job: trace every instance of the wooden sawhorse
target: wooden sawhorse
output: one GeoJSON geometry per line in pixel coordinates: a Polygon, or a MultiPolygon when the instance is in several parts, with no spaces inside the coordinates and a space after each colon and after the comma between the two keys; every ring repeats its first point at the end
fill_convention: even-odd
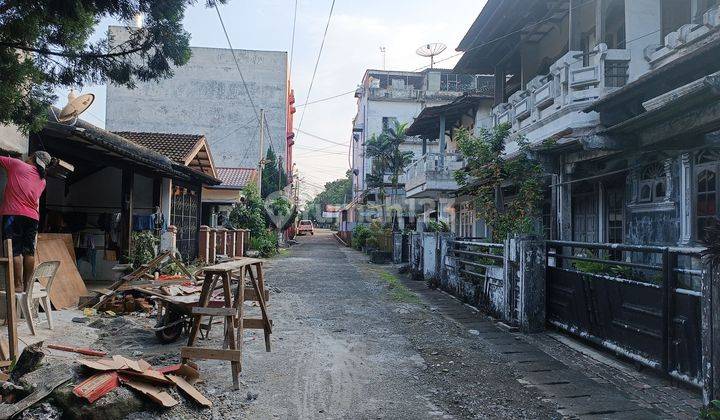
{"type": "Polygon", "coordinates": [[[234,389],[239,389],[239,377],[242,367],[242,355],[243,333],[245,328],[252,328],[263,329],[266,347],[266,351],[270,351],[270,335],[272,331],[272,324],[267,313],[265,294],[264,279],[262,269],[263,260],[251,258],[240,258],[235,260],[210,266],[204,268],[205,277],[198,305],[191,310],[193,319],[187,346],[181,349],[181,355],[184,364],[188,359],[205,359],[226,360],[231,362],[234,389]],[[216,349],[193,347],[200,327],[202,316],[221,316],[225,318],[225,331],[223,349],[216,349]],[[245,319],[243,303],[246,299],[245,280],[245,273],[249,277],[252,287],[248,292],[252,292],[254,299],[259,303],[262,317],[258,319],[245,319]],[[221,307],[214,307],[211,303],[212,295],[217,282],[221,282],[223,301],[221,307]],[[235,292],[231,292],[232,278],[237,278],[237,286],[235,292]],[[236,277],[232,276],[237,273],[236,277]]]}

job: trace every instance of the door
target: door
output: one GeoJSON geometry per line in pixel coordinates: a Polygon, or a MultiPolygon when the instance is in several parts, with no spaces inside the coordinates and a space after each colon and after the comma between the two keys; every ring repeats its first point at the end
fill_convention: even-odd
{"type": "Polygon", "coordinates": [[[172,207],[171,224],[177,227],[176,244],[178,251],[186,262],[193,261],[197,256],[198,215],[198,193],[192,189],[176,186],[174,192],[172,200],[172,207]]]}

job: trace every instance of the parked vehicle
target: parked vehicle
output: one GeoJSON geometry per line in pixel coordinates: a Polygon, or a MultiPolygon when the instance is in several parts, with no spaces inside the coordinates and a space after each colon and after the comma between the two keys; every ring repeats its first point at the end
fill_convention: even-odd
{"type": "Polygon", "coordinates": [[[303,235],[307,233],[311,234],[309,235],[314,235],[314,227],[312,221],[308,220],[301,220],[298,225],[297,234],[299,235],[303,235]]]}

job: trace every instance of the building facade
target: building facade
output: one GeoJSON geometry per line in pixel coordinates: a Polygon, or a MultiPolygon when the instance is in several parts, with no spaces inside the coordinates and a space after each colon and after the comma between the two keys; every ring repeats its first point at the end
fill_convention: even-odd
{"type": "MultiPolygon", "coordinates": [[[[472,92],[484,89],[491,83],[486,77],[471,75],[461,75],[446,69],[428,69],[420,72],[412,72],[377,70],[367,70],[355,95],[357,99],[357,113],[353,121],[351,160],[353,171],[353,200],[348,207],[347,217],[350,222],[366,221],[382,215],[379,205],[394,206],[403,214],[399,219],[401,227],[408,223],[413,223],[414,211],[406,211],[407,207],[415,204],[405,198],[405,175],[401,175],[398,191],[393,191],[389,175],[384,176],[386,200],[379,200],[377,188],[370,188],[367,181],[372,169],[372,159],[366,155],[366,143],[374,136],[378,136],[397,122],[410,125],[424,108],[449,103],[466,92],[472,92]]],[[[426,154],[438,151],[438,142],[412,135],[400,146],[400,150],[412,152],[413,161],[418,161],[426,154]]]]}
{"type": "MultiPolygon", "coordinates": [[[[106,128],[113,131],[157,132],[204,135],[211,147],[216,164],[221,167],[257,167],[260,156],[259,143],[259,111],[263,109],[266,123],[263,156],[268,147],[272,147],[277,155],[283,157],[283,164],[291,169],[287,150],[292,146],[292,127],[288,127],[292,96],[289,90],[287,53],[280,51],[231,50],[227,49],[191,47],[192,56],[186,65],[174,69],[174,77],[156,82],[139,82],[135,89],[111,85],[107,87],[106,128]],[[235,57],[245,83],[237,69],[235,57]],[[246,87],[253,101],[247,96],[246,87]]],[[[115,42],[122,42],[128,35],[128,28],[111,26],[109,30],[115,42]]]]}
{"type": "Polygon", "coordinates": [[[491,72],[495,74],[495,105],[491,114],[491,125],[510,124],[512,134],[508,149],[510,155],[517,150],[514,140],[522,136],[535,145],[546,170],[548,188],[543,205],[544,233],[549,239],[653,245],[696,245],[707,220],[717,215],[712,174],[696,168],[712,167],[713,142],[720,124],[716,121],[686,120],[681,131],[663,131],[662,117],[669,106],[700,106],[699,115],[707,112],[707,100],[692,96],[696,90],[710,92],[720,66],[718,51],[718,5],[712,1],[647,1],[601,0],[564,2],[528,1],[526,14],[521,20],[504,13],[517,1],[490,1],[457,49],[466,52],[455,68],[458,72],[491,72]]]}

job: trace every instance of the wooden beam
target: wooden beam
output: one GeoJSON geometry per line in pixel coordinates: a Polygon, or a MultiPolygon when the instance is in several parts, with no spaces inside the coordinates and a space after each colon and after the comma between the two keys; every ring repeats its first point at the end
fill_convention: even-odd
{"type": "Polygon", "coordinates": [[[131,245],[132,224],[134,189],[134,171],[131,169],[123,169],[122,173],[121,188],[121,194],[120,198],[121,202],[121,209],[120,232],[119,238],[120,240],[121,251],[129,252],[131,245]]]}
{"type": "Polygon", "coordinates": [[[242,361],[242,353],[238,350],[216,349],[193,347],[181,347],[181,357],[184,359],[203,359],[222,360],[241,363],[242,361]]]}
{"type": "Polygon", "coordinates": [[[10,360],[17,360],[19,353],[17,330],[17,320],[15,288],[14,271],[14,265],[12,247],[12,242],[9,238],[4,241],[5,254],[7,258],[6,268],[7,267],[5,288],[6,304],[6,319],[8,334],[10,360]]]}

